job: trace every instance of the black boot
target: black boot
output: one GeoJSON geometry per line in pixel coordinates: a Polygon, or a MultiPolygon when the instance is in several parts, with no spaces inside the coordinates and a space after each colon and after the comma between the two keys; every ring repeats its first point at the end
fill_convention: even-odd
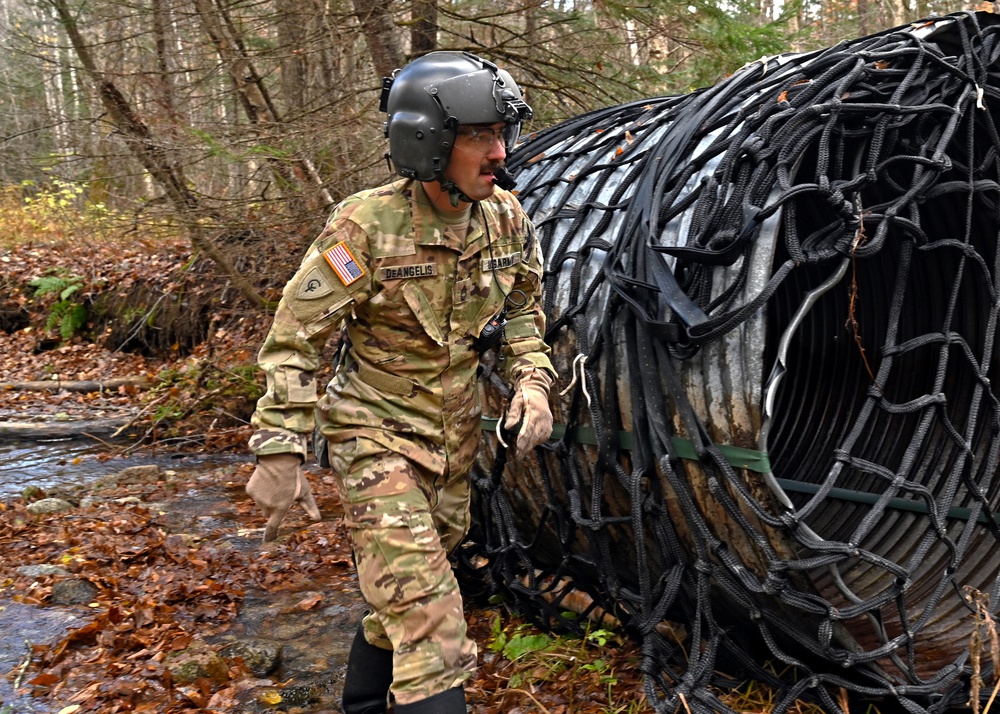
{"type": "Polygon", "coordinates": [[[404,705],[396,704],[394,710],[395,714],[466,714],[466,699],[463,687],[456,687],[416,702],[404,705]]]}
{"type": "Polygon", "coordinates": [[[342,707],[344,714],[385,714],[387,710],[387,696],[393,678],[392,671],[393,652],[369,644],[365,638],[363,625],[359,625],[349,656],[342,699],[342,707]]]}

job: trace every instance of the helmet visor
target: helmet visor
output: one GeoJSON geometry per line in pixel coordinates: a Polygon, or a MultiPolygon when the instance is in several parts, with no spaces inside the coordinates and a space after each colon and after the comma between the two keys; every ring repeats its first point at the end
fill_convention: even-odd
{"type": "Polygon", "coordinates": [[[502,131],[502,140],[506,150],[509,153],[513,151],[520,135],[521,129],[521,122],[505,122],[502,131]]]}

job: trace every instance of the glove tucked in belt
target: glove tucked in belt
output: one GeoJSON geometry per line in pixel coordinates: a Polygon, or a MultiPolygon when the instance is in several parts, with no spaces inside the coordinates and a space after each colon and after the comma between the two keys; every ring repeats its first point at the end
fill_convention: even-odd
{"type": "Polygon", "coordinates": [[[509,430],[520,424],[516,445],[517,454],[526,454],[551,437],[553,422],[548,400],[552,379],[546,371],[538,368],[527,368],[518,376],[514,391],[514,395],[508,408],[504,427],[509,430]]]}
{"type": "Polygon", "coordinates": [[[280,524],[293,503],[301,505],[311,519],[315,521],[321,520],[321,514],[311,493],[311,489],[302,469],[302,460],[298,455],[281,453],[259,456],[257,465],[246,486],[246,491],[268,519],[264,534],[264,542],[273,541],[277,536],[280,524]]]}

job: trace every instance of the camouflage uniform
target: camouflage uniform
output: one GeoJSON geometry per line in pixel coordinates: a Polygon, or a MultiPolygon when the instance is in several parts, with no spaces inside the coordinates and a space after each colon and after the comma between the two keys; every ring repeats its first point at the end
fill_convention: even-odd
{"type": "Polygon", "coordinates": [[[533,228],[516,199],[503,189],[473,207],[467,234],[439,218],[419,182],[403,180],[349,197],[338,208],[287,286],[259,358],[269,388],[257,404],[251,448],[258,455],[291,452],[305,456],[315,417],[328,442],[353,542],[362,593],[373,611],[364,621],[368,642],[394,650],[392,690],[399,704],[416,701],[461,684],[476,669],[476,644],[467,638],[460,591],[446,556],[468,534],[470,473],[481,438],[481,409],[476,378],[479,355],[472,341],[504,305],[507,294],[524,304],[510,307],[499,365],[512,384],[521,370],[535,366],[554,373],[544,341],[544,318],[539,301],[542,259],[533,228]],[[316,373],[322,348],[343,322],[346,326],[347,350],[323,398],[317,403],[316,373]]]}

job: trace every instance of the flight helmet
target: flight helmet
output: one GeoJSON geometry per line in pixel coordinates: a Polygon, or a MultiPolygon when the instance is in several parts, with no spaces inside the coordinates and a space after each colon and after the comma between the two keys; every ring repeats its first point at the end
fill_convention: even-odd
{"type": "Polygon", "coordinates": [[[520,89],[509,73],[492,63],[469,52],[438,51],[421,56],[383,80],[380,110],[388,114],[383,130],[390,143],[388,154],[396,173],[404,177],[424,181],[442,180],[454,144],[458,125],[505,123],[503,138],[508,152],[513,150],[520,133],[521,123],[531,118],[532,110],[524,100],[520,89]]]}

